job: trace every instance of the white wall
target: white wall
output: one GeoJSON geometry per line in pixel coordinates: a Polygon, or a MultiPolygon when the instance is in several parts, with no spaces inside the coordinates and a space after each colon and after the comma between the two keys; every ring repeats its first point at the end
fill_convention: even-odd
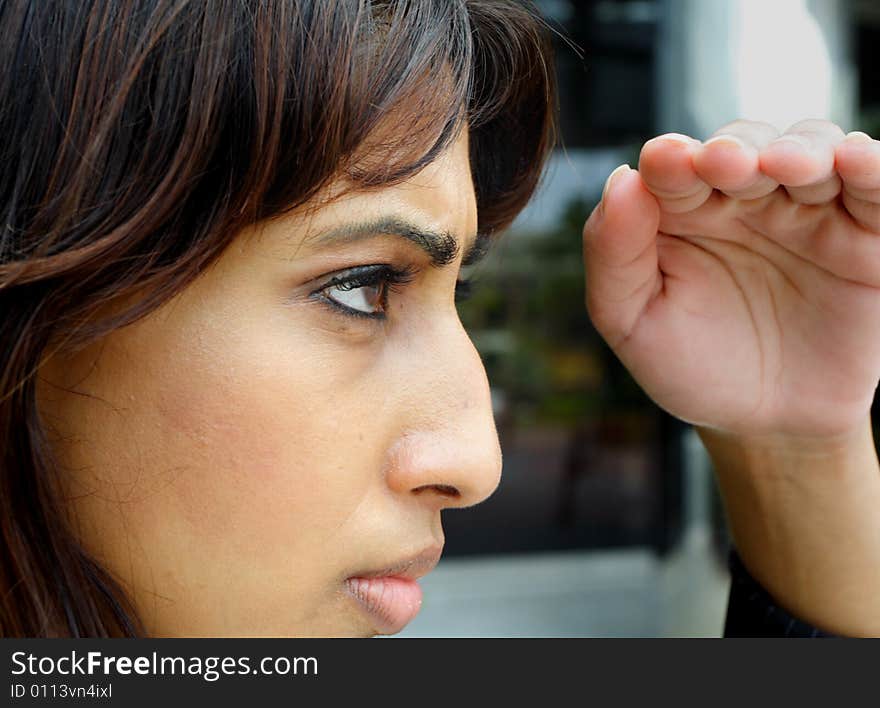
{"type": "Polygon", "coordinates": [[[782,131],[801,118],[821,118],[833,120],[851,131],[856,102],[855,73],[849,46],[848,23],[849,4],[844,0],[663,0],[658,86],[659,132],[684,132],[702,139],[727,122],[739,118],[770,122],[782,131]]]}

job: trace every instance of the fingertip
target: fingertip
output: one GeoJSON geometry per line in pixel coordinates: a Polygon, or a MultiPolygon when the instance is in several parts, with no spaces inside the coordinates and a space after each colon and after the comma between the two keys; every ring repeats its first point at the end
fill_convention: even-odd
{"type": "Polygon", "coordinates": [[[880,188],[880,141],[875,140],[863,133],[851,134],[844,141],[837,146],[835,157],[837,170],[841,177],[848,186],[860,189],[875,189],[880,188]]]}
{"type": "Polygon", "coordinates": [[[693,161],[696,172],[706,183],[717,189],[727,192],[745,189],[754,183],[759,175],[758,150],[752,145],[747,144],[736,136],[723,134],[714,137],[704,143],[694,156],[693,161]]]}
{"type": "Polygon", "coordinates": [[[623,163],[613,170],[607,179],[602,194],[601,201],[604,202],[613,188],[616,180],[621,174],[631,171],[630,167],[627,163],[623,163]]]}
{"type": "Polygon", "coordinates": [[[705,141],[702,145],[703,149],[713,146],[719,146],[726,149],[746,149],[747,145],[743,140],[736,136],[731,134],[719,134],[705,141]]]}
{"type": "Polygon", "coordinates": [[[632,171],[628,164],[624,163],[615,168],[606,179],[600,199],[585,222],[583,231],[585,236],[589,232],[595,230],[601,223],[604,219],[607,204],[612,195],[616,194],[616,190],[620,176],[628,172],[632,171]]]}
{"type": "Polygon", "coordinates": [[[639,170],[632,169],[627,165],[621,165],[609,178],[603,200],[606,210],[625,210],[651,208],[651,206],[659,207],[657,200],[644,181],[639,170]]]}
{"type": "Polygon", "coordinates": [[[660,218],[660,207],[657,200],[644,184],[639,172],[628,167],[621,166],[609,178],[605,196],[584,225],[583,234],[585,247],[591,252],[599,255],[604,262],[617,264],[627,262],[632,256],[633,248],[644,248],[644,244],[655,238],[660,218]]]}
{"type": "Polygon", "coordinates": [[[682,156],[690,155],[700,144],[700,142],[688,136],[677,133],[666,133],[647,140],[640,149],[638,169],[643,169],[645,165],[657,160],[680,160],[682,156]]]}
{"type": "Polygon", "coordinates": [[[631,169],[619,169],[610,181],[599,218],[585,228],[584,253],[587,310],[596,327],[610,342],[625,337],[644,308],[645,299],[653,294],[658,269],[656,244],[660,218],[660,205],[644,183],[639,171],[631,169]]]}
{"type": "Polygon", "coordinates": [[[651,203],[656,204],[656,200],[643,181],[638,170],[633,169],[627,164],[623,164],[614,170],[607,180],[598,209],[603,221],[607,219],[609,215],[614,216],[619,212],[634,209],[650,208],[651,203]]]}
{"type": "Polygon", "coordinates": [[[816,145],[804,137],[797,135],[784,135],[767,145],[759,155],[760,170],[766,175],[783,185],[796,187],[810,185],[828,177],[834,168],[835,154],[833,149],[829,146],[816,145]]]}
{"type": "Polygon", "coordinates": [[[639,173],[646,189],[657,199],[660,206],[664,211],[678,213],[692,210],[700,206],[711,195],[713,188],[702,179],[695,167],[695,155],[699,153],[702,144],[696,140],[675,134],[667,134],[648,141],[642,148],[639,163],[639,173]]]}

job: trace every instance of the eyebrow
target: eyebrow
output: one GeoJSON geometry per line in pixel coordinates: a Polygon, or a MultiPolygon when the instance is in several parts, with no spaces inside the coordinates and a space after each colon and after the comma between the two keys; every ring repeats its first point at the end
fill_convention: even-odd
{"type": "MultiPolygon", "coordinates": [[[[453,262],[460,251],[460,241],[449,231],[436,231],[424,228],[398,216],[388,215],[364,222],[348,223],[317,234],[310,242],[320,247],[349,243],[385,235],[398,236],[415,244],[428,255],[433,267],[443,267],[453,262]]],[[[485,234],[478,233],[462,259],[462,266],[473,265],[485,257],[491,244],[491,238],[485,234]]]]}

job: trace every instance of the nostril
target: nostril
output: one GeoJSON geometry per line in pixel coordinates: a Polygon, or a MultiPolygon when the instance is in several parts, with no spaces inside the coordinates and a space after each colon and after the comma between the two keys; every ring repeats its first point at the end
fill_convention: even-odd
{"type": "Polygon", "coordinates": [[[430,484],[418,487],[412,490],[415,493],[420,493],[426,490],[432,490],[444,496],[447,496],[453,498],[459,498],[461,495],[460,491],[455,487],[451,485],[441,484],[430,484]]]}

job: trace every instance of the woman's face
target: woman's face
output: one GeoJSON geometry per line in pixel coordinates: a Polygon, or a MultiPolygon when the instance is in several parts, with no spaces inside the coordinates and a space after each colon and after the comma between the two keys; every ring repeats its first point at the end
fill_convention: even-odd
{"type": "Polygon", "coordinates": [[[89,552],[122,581],[151,635],[368,635],[398,631],[419,605],[412,579],[347,580],[352,577],[421,575],[432,567],[443,543],[440,510],[476,504],[492,493],[500,479],[501,459],[484,368],[456,313],[454,290],[462,258],[474,241],[477,219],[465,133],[445,154],[406,183],[370,193],[353,194],[307,215],[296,212],[242,233],[214,266],[164,307],[74,356],[55,356],[42,368],[38,391],[41,411],[64,469],[67,501],[75,527],[89,552]],[[385,286],[391,272],[404,272],[406,282],[385,286]],[[428,246],[443,266],[432,266],[428,246]]]}

